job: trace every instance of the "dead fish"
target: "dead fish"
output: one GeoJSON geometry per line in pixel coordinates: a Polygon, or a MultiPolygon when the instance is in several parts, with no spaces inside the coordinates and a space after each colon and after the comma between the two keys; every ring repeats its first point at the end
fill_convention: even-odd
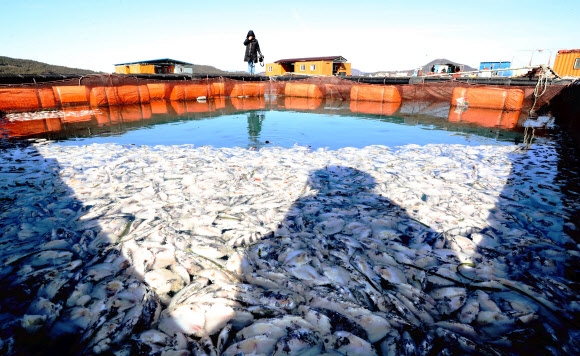
{"type": "Polygon", "coordinates": [[[458,318],[461,322],[465,324],[469,324],[476,319],[480,309],[479,302],[475,297],[469,297],[466,301],[459,314],[458,318]]]}
{"type": "Polygon", "coordinates": [[[400,354],[399,349],[399,345],[401,338],[400,333],[395,329],[391,329],[385,338],[381,341],[380,345],[381,353],[387,356],[396,356],[400,354]]]}
{"type": "Polygon", "coordinates": [[[401,345],[403,353],[406,356],[412,356],[416,355],[417,349],[414,341],[408,331],[403,331],[401,339],[401,345]]]}
{"type": "Polygon", "coordinates": [[[290,330],[287,334],[279,339],[274,346],[273,355],[285,355],[289,354],[304,355],[318,355],[321,353],[323,346],[321,338],[315,331],[306,329],[290,330]]]}
{"type": "Polygon", "coordinates": [[[327,336],[324,339],[324,346],[327,351],[337,351],[343,354],[362,355],[377,355],[376,351],[370,343],[346,331],[339,331],[327,336]]]}

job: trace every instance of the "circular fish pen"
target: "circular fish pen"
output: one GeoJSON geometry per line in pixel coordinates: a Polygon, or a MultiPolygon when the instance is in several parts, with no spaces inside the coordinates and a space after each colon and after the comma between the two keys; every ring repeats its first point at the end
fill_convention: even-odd
{"type": "MultiPolygon", "coordinates": [[[[307,147],[221,148],[187,145],[135,145],[101,144],[63,146],[47,141],[26,142],[0,150],[1,299],[0,349],[4,354],[227,355],[255,354],[488,355],[546,353],[579,354],[577,274],[580,258],[574,215],[580,208],[575,188],[578,182],[577,164],[561,169],[567,157],[575,157],[558,139],[528,145],[485,145],[435,144],[311,149],[307,147]]],[[[205,90],[185,99],[190,88],[175,89],[180,97],[163,105],[192,113],[201,108],[220,105],[220,99],[197,100],[205,90]]],[[[290,88],[306,97],[287,97],[289,105],[302,108],[316,106],[319,90],[309,85],[290,88]]],[[[265,83],[250,83],[239,96],[268,94],[265,83]]],[[[264,105],[260,100],[243,100],[230,94],[232,100],[247,110],[264,105]]],[[[129,122],[128,112],[107,110],[102,122],[117,116],[129,122]]],[[[381,88],[381,113],[393,109],[382,97],[393,90],[381,88]]],[[[373,110],[362,101],[352,102],[358,113],[373,110]]],[[[106,88],[101,91],[108,102],[121,94],[109,95],[106,88]]],[[[143,94],[127,88],[127,97],[143,94]]],[[[73,92],[60,90],[60,100],[73,92]]],[[[455,113],[468,121],[468,111],[455,113]]],[[[144,108],[163,108],[149,102],[144,108]]],[[[138,105],[141,118],[148,112],[138,105]]],[[[175,93],[164,88],[158,95],[175,93]]]]}

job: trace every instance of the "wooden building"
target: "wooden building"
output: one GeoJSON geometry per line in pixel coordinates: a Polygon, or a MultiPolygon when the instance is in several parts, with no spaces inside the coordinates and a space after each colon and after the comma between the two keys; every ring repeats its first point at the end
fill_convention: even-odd
{"type": "Polygon", "coordinates": [[[300,58],[282,59],[265,65],[266,69],[265,75],[270,76],[277,76],[289,73],[300,75],[315,75],[328,76],[337,75],[342,76],[351,75],[351,65],[343,56],[328,56],[324,57],[310,57],[300,58]]]}
{"type": "Polygon", "coordinates": [[[580,77],[580,49],[573,49],[569,50],[559,50],[556,55],[553,67],[554,72],[556,72],[559,76],[564,77],[580,77]]]}
{"type": "Polygon", "coordinates": [[[194,72],[192,68],[193,64],[181,61],[166,58],[164,59],[160,59],[143,61],[126,63],[115,64],[115,74],[162,74],[185,73],[190,73],[194,72]]]}

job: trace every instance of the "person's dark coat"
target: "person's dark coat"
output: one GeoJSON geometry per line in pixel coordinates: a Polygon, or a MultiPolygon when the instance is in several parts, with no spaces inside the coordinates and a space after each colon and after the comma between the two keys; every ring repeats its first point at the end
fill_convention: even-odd
{"type": "Polygon", "coordinates": [[[244,57],[244,61],[247,62],[253,61],[255,63],[259,62],[258,61],[258,53],[262,56],[259,45],[254,33],[251,29],[248,33],[244,42],[244,44],[246,47],[245,55],[244,57]],[[252,40],[247,39],[249,36],[253,36],[252,40]]]}

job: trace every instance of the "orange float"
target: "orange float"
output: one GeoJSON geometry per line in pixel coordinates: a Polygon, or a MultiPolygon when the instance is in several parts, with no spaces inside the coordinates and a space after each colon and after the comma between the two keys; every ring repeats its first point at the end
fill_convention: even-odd
{"type": "Polygon", "coordinates": [[[120,105],[133,105],[141,103],[140,98],[140,94],[139,87],[135,85],[125,85],[123,86],[119,86],[115,87],[116,102],[120,105]]]}
{"type": "Polygon", "coordinates": [[[207,99],[208,93],[208,86],[205,84],[178,84],[173,86],[170,95],[170,100],[194,100],[200,97],[206,97],[207,99]]]}
{"type": "Polygon", "coordinates": [[[82,85],[83,86],[53,86],[53,89],[55,96],[60,104],[64,106],[71,105],[78,105],[82,104],[89,105],[89,97],[88,90],[86,86],[82,85]]]}
{"type": "Polygon", "coordinates": [[[89,98],[89,103],[91,107],[104,107],[109,106],[109,102],[108,101],[106,92],[105,87],[94,87],[90,89],[89,98]]]}
{"type": "Polygon", "coordinates": [[[138,87],[140,104],[146,104],[150,102],[150,95],[149,90],[147,85],[139,85],[138,87]]]}
{"type": "Polygon", "coordinates": [[[264,83],[243,83],[239,84],[235,84],[232,89],[229,96],[232,97],[249,97],[262,96],[265,94],[266,84],[264,83]]]}
{"type": "Polygon", "coordinates": [[[150,83],[152,84],[147,84],[148,92],[149,90],[150,101],[159,100],[165,100],[166,98],[166,84],[160,83],[150,83]]]}
{"type": "Polygon", "coordinates": [[[520,89],[487,88],[475,87],[456,87],[453,91],[451,101],[451,106],[465,106],[471,108],[480,108],[506,110],[514,110],[518,111],[522,109],[524,98],[524,91],[520,89]]]}
{"type": "Polygon", "coordinates": [[[315,98],[323,98],[322,92],[318,86],[314,84],[293,83],[289,82],[285,86],[284,95],[288,97],[292,97],[315,98]]]}
{"type": "Polygon", "coordinates": [[[49,109],[58,107],[57,101],[55,97],[54,92],[51,88],[38,88],[37,91],[40,102],[40,108],[49,109]]]}
{"type": "Polygon", "coordinates": [[[223,82],[219,82],[217,83],[212,83],[210,89],[210,96],[213,97],[220,97],[225,96],[225,87],[223,82]]]}
{"type": "Polygon", "coordinates": [[[5,89],[0,89],[0,110],[5,111],[20,111],[41,109],[41,105],[37,91],[35,88],[7,88],[5,89]]]}

